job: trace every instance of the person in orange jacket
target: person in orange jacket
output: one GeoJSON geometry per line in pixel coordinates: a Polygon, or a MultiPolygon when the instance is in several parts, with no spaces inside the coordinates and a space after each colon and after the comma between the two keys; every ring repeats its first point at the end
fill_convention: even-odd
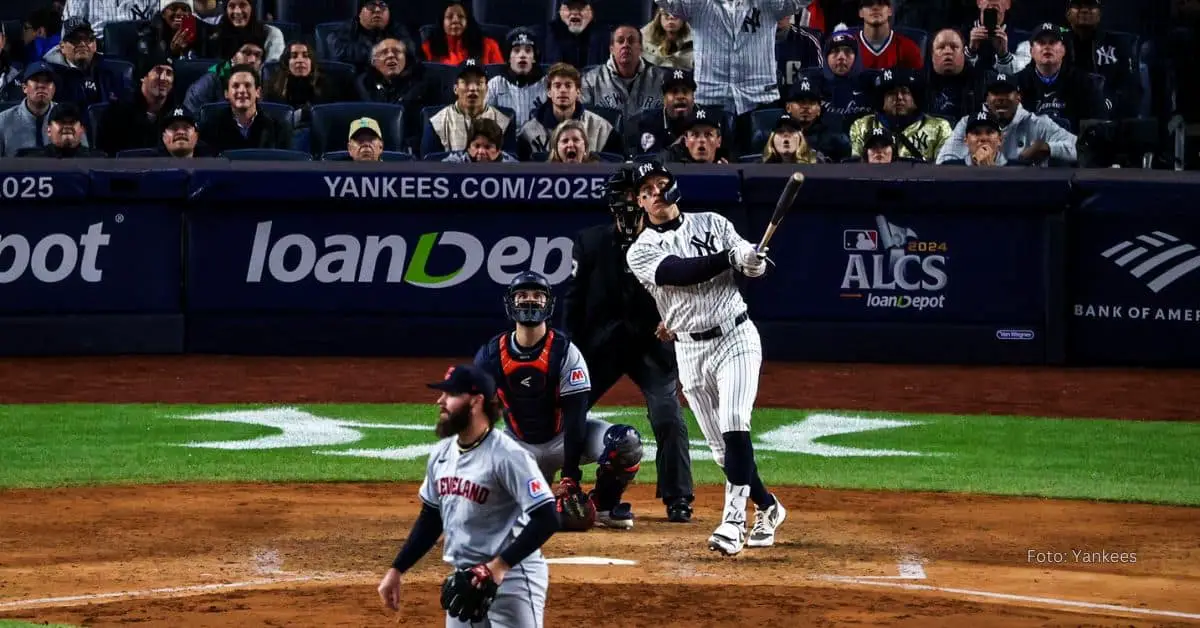
{"type": "Polygon", "coordinates": [[[470,58],[478,59],[484,64],[502,64],[506,62],[497,41],[484,35],[478,23],[462,0],[449,0],[444,11],[442,19],[421,45],[426,60],[442,64],[458,65],[470,58]]]}

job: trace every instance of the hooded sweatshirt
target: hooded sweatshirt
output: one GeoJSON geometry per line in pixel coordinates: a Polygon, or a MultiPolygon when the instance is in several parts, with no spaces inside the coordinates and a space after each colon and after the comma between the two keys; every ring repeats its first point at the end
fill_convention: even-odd
{"type": "MultiPolygon", "coordinates": [[[[1012,121],[1002,129],[1001,155],[1009,162],[1019,161],[1021,151],[1038,139],[1044,141],[1050,146],[1051,158],[1056,160],[1073,161],[1077,160],[1076,149],[1076,136],[1067,131],[1047,117],[1033,114],[1019,104],[1012,121]]],[[[967,161],[969,157],[965,142],[967,118],[963,117],[956,125],[949,139],[938,154],[936,163],[941,164],[955,160],[967,161]]],[[[1046,162],[1035,164],[1045,166],[1046,162]]]]}

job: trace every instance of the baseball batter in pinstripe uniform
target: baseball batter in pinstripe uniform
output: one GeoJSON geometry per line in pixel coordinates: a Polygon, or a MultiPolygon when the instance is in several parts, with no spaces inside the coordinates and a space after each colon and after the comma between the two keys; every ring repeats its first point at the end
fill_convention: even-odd
{"type": "Polygon", "coordinates": [[[698,87],[694,99],[701,105],[718,106],[737,115],[747,113],[762,105],[774,103],[780,98],[775,49],[776,25],[779,20],[797,13],[810,4],[812,0],[655,0],[656,4],[670,14],[686,21],[692,30],[694,43],[695,77],[698,87]]]}
{"type": "Polygon", "coordinates": [[[757,393],[762,354],[760,337],[735,282],[732,270],[750,277],[761,277],[766,271],[766,254],[742,238],[725,217],[709,212],[681,213],[677,204],[681,196],[674,176],[659,162],[639,164],[635,176],[638,204],[647,212],[648,224],[625,255],[630,269],[654,297],[665,324],[672,331],[683,392],[727,481],[722,522],[709,538],[709,548],[729,556],[740,552],[744,546],[763,547],[774,545],[776,530],[786,517],[786,510],[765,487],[758,474],[750,436],[751,414],[757,393]],[[747,497],[757,505],[754,525],[747,539],[747,497]]]}
{"type": "Polygon", "coordinates": [[[492,580],[499,586],[484,620],[468,623],[446,614],[446,628],[480,627],[505,628],[542,628],[548,581],[548,568],[540,549],[559,527],[554,496],[531,455],[502,431],[494,429],[501,412],[495,381],[483,369],[467,364],[450,367],[443,381],[428,385],[442,392],[438,402],[440,414],[435,433],[443,439],[430,454],[425,478],[418,492],[423,507],[405,544],[377,589],[385,606],[398,611],[402,575],[432,548],[444,531],[443,560],[458,569],[470,569],[473,577],[492,580]]]}

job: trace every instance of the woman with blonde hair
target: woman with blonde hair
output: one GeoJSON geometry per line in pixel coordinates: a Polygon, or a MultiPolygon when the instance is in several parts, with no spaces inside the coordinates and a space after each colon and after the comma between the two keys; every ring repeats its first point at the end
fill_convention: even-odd
{"type": "Polygon", "coordinates": [[[784,113],[778,120],[763,149],[762,158],[762,163],[793,163],[806,164],[827,163],[828,159],[809,145],[804,136],[800,123],[789,115],[784,113]]]}
{"type": "Polygon", "coordinates": [[[669,14],[664,10],[659,8],[650,22],[642,28],[643,48],[643,57],[648,64],[676,69],[693,70],[693,44],[691,30],[685,21],[669,14]]]}
{"type": "Polygon", "coordinates": [[[594,163],[600,160],[591,152],[588,144],[586,130],[582,122],[575,119],[569,119],[562,122],[554,129],[550,143],[551,149],[547,162],[552,163],[594,163]]]}

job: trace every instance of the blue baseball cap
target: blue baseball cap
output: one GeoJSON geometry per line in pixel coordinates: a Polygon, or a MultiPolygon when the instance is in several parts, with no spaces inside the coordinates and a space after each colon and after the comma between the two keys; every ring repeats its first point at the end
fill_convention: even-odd
{"type": "Polygon", "coordinates": [[[37,61],[26,66],[21,75],[23,81],[27,81],[39,74],[47,74],[51,79],[55,78],[56,74],[52,67],[48,64],[40,61],[37,61]]]}
{"type": "Polygon", "coordinates": [[[443,381],[426,385],[430,388],[453,394],[463,394],[482,395],[486,398],[491,399],[496,395],[496,385],[494,379],[486,372],[473,364],[459,364],[448,369],[443,381]]]}

